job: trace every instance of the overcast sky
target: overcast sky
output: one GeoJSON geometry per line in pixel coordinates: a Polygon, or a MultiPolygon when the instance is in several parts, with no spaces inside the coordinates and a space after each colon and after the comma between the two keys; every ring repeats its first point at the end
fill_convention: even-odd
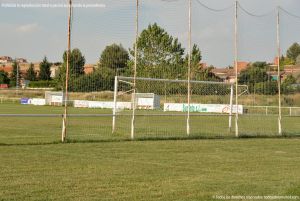
{"type": "MultiPolygon", "coordinates": [[[[14,57],[23,57],[32,62],[40,61],[46,55],[50,61],[61,61],[61,56],[67,45],[67,8],[8,8],[0,7],[0,25],[1,29],[0,46],[0,55],[6,55],[14,57]]],[[[72,47],[79,47],[85,56],[88,63],[96,63],[105,46],[114,43],[120,43],[127,49],[132,47],[135,34],[135,0],[90,0],[81,1],[77,0],[73,3],[98,4],[97,8],[74,8],[72,47]],[[105,7],[98,6],[105,5],[105,7]]],[[[240,9],[239,11],[238,31],[239,35],[239,60],[248,61],[272,61],[276,54],[276,9],[278,5],[296,15],[300,9],[300,0],[239,0],[240,4],[250,12],[258,15],[269,13],[266,17],[251,17],[240,9]]],[[[234,0],[198,0],[212,8],[219,9],[233,6],[224,12],[214,12],[202,7],[197,0],[193,0],[192,19],[192,41],[200,47],[204,62],[220,67],[224,67],[233,64],[234,8],[234,0]]],[[[188,0],[179,0],[174,2],[157,0],[141,0],[139,30],[143,30],[150,23],[156,22],[172,35],[178,38],[186,49],[188,38],[188,0]]],[[[294,42],[300,42],[300,19],[294,18],[282,12],[280,29],[282,53],[294,42]]],[[[37,4],[42,3],[60,4],[68,2],[61,0],[0,0],[1,3],[37,4]]]]}

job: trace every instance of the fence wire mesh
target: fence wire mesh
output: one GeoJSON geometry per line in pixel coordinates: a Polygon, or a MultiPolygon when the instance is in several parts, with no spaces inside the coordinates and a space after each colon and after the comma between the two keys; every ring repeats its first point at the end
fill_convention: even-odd
{"type": "Polygon", "coordinates": [[[300,21],[298,16],[283,7],[260,9],[261,13],[255,13],[248,5],[239,3],[219,6],[212,1],[190,0],[145,0],[101,1],[59,0],[50,2],[40,1],[33,2],[16,1],[14,5],[9,1],[1,0],[0,16],[0,24],[4,29],[0,41],[4,48],[0,48],[0,85],[0,116],[3,129],[0,133],[0,144],[25,143],[46,143],[60,140],[66,128],[66,140],[114,140],[204,137],[264,136],[299,135],[300,129],[300,86],[300,49],[298,36],[300,21]],[[238,112],[238,125],[234,124],[238,112]],[[68,47],[68,36],[70,36],[70,47],[68,47]],[[235,39],[235,24],[237,29],[237,34],[235,39]]]}

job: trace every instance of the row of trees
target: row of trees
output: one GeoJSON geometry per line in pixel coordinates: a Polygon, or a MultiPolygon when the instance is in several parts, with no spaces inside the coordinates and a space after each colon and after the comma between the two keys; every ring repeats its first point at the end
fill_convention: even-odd
{"type": "MultiPolygon", "coordinates": [[[[138,51],[137,60],[137,72],[139,77],[165,78],[170,79],[187,79],[188,56],[178,39],[171,36],[162,28],[155,23],[149,25],[146,29],[142,31],[137,41],[137,47],[138,51]]],[[[114,76],[117,75],[133,76],[135,52],[134,54],[135,45],[128,51],[120,45],[113,44],[106,47],[99,57],[98,67],[90,74],[85,74],[84,70],[85,58],[79,49],[74,49],[69,53],[70,57],[70,91],[79,91],[112,90],[114,76]]],[[[244,71],[242,71],[239,80],[239,84],[247,84],[250,88],[250,92],[269,94],[274,94],[278,92],[276,81],[271,76],[267,74],[267,69],[270,69],[266,62],[257,62],[252,64],[244,71]]],[[[197,45],[193,45],[191,56],[191,79],[196,80],[219,81],[221,79],[211,72],[211,68],[201,68],[199,64],[202,58],[200,49],[197,45]]],[[[50,64],[45,56],[41,63],[39,75],[35,72],[32,63],[28,70],[25,79],[33,81],[40,80],[50,80],[50,64]]],[[[300,57],[300,45],[295,42],[288,50],[286,56],[282,56],[282,65],[289,64],[297,64],[300,57]]],[[[59,89],[64,88],[67,59],[67,52],[63,53],[63,62],[59,70],[59,73],[55,80],[59,89]]],[[[17,74],[16,70],[18,64],[14,61],[13,70],[10,80],[15,82],[17,74]]],[[[7,82],[4,71],[0,75],[0,82],[7,82]]],[[[297,82],[290,77],[287,83],[283,83],[283,86],[297,82]]]]}
{"type": "MultiPolygon", "coordinates": [[[[249,88],[249,92],[252,93],[260,94],[273,95],[278,93],[278,84],[277,79],[280,79],[277,77],[273,77],[269,74],[267,73],[271,67],[270,66],[270,65],[265,62],[257,62],[250,64],[247,69],[243,70],[240,74],[239,79],[239,84],[243,84],[248,86],[249,88]]],[[[286,94],[290,93],[299,92],[300,92],[300,88],[296,86],[297,80],[296,78],[291,75],[288,75],[286,79],[282,82],[281,87],[282,92],[286,94]]]]}
{"type": "MultiPolygon", "coordinates": [[[[149,25],[146,29],[142,31],[137,41],[137,47],[138,51],[137,60],[137,72],[139,77],[163,78],[172,79],[187,79],[188,56],[178,39],[171,36],[162,28],[156,24],[149,25]]],[[[120,45],[114,44],[106,47],[100,56],[98,67],[93,74],[84,75],[84,69],[85,59],[79,49],[75,49],[70,52],[70,90],[77,91],[113,90],[113,80],[115,75],[133,76],[135,43],[129,52],[120,45]]],[[[248,85],[251,93],[268,94],[276,94],[278,91],[277,81],[272,76],[267,73],[270,69],[270,65],[265,62],[257,62],[250,64],[247,69],[241,72],[239,79],[239,83],[248,85]]],[[[211,68],[201,68],[199,64],[202,58],[200,48],[195,44],[192,49],[191,62],[191,79],[196,80],[219,81],[221,79],[211,72],[211,68]]],[[[300,57],[300,44],[294,43],[287,51],[286,55],[281,58],[282,65],[293,64],[297,64],[300,57]]],[[[282,88],[283,92],[288,93],[292,91],[290,86],[296,83],[296,79],[290,76],[282,83],[282,88]]],[[[64,61],[59,78],[61,88],[64,84],[66,61],[66,51],[63,57],[64,61]]]]}
{"type": "MultiPolygon", "coordinates": [[[[39,73],[38,75],[34,68],[34,65],[31,63],[24,76],[24,79],[31,81],[35,81],[40,80],[44,81],[44,80],[48,81],[51,80],[51,73],[50,68],[52,64],[48,62],[47,57],[44,57],[43,61],[39,64],[39,73]]],[[[8,84],[12,86],[16,86],[17,79],[18,80],[20,80],[22,76],[22,71],[20,71],[20,67],[18,62],[14,61],[13,60],[12,67],[12,71],[10,75],[7,74],[9,73],[2,71],[0,71],[0,84],[8,84]]]]}
{"type": "MultiPolygon", "coordinates": [[[[171,36],[162,28],[156,24],[150,24],[147,29],[143,30],[137,41],[137,47],[138,51],[137,60],[137,72],[139,77],[163,78],[174,79],[187,79],[188,56],[178,39],[171,36]]],[[[119,75],[132,76],[134,67],[134,53],[135,45],[134,43],[133,48],[128,51],[122,47],[122,45],[113,44],[106,47],[99,58],[98,68],[91,74],[84,75],[84,69],[85,59],[79,49],[73,49],[70,53],[70,90],[77,91],[92,91],[96,89],[101,90],[112,90],[114,76],[119,75]]],[[[198,46],[194,45],[192,50],[191,61],[191,79],[202,80],[221,80],[212,73],[210,69],[199,68],[199,64],[201,60],[201,53],[198,46]]],[[[66,51],[63,56],[63,63],[58,78],[60,84],[60,88],[64,87],[66,66],[66,51]]]]}

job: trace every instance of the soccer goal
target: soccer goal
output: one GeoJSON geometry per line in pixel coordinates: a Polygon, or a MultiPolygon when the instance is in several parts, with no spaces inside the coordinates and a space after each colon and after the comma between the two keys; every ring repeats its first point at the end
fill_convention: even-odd
{"type": "Polygon", "coordinates": [[[137,77],[135,80],[135,91],[134,88],[134,78],[130,77],[116,76],[114,86],[114,101],[112,127],[112,132],[114,133],[121,129],[118,125],[118,121],[122,121],[122,118],[131,118],[131,131],[134,131],[132,138],[136,136],[141,137],[166,136],[179,137],[187,134],[197,136],[223,135],[224,133],[233,134],[234,129],[232,125],[232,119],[235,114],[243,114],[243,105],[235,105],[234,100],[235,88],[233,83],[229,83],[213,81],[206,81],[190,80],[191,87],[190,100],[188,100],[188,87],[187,89],[188,80],[147,78],[137,77]],[[122,105],[130,103],[130,107],[126,108],[122,105]],[[187,127],[190,127],[191,132],[187,133],[187,127]]]}

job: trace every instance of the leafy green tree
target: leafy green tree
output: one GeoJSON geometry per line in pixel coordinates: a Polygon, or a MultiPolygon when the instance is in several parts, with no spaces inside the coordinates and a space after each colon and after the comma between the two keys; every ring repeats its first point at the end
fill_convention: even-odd
{"type": "Polygon", "coordinates": [[[300,55],[300,45],[297,43],[295,43],[291,45],[287,51],[287,58],[291,59],[295,64],[297,57],[298,56],[300,55]]]}
{"type": "Polygon", "coordinates": [[[44,57],[43,61],[41,62],[39,68],[40,66],[39,79],[42,80],[49,80],[51,79],[50,74],[51,76],[51,72],[50,70],[51,64],[48,62],[47,57],[44,57]]]}
{"type": "MultiPolygon", "coordinates": [[[[196,44],[194,44],[192,49],[191,64],[191,79],[194,80],[216,81],[221,80],[213,73],[212,72],[213,66],[211,66],[207,68],[203,68],[200,64],[201,58],[202,60],[201,52],[199,48],[196,44]]],[[[188,56],[190,55],[186,55],[185,61],[185,65],[186,71],[187,73],[188,61],[188,56]]]]}
{"type": "MultiPolygon", "coordinates": [[[[84,73],[85,58],[82,54],[80,50],[77,47],[70,52],[69,58],[70,58],[69,64],[70,76],[76,76],[83,75],[84,73]]],[[[67,51],[65,51],[63,57],[63,68],[66,69],[67,59],[67,51]]]]}
{"type": "Polygon", "coordinates": [[[249,67],[242,71],[241,72],[239,78],[239,83],[242,84],[252,84],[260,82],[264,82],[269,80],[269,77],[267,73],[266,72],[266,68],[267,70],[268,66],[266,62],[256,62],[252,64],[249,67]]]}
{"type": "Polygon", "coordinates": [[[70,80],[70,90],[76,92],[83,92],[102,91],[107,91],[105,90],[113,91],[114,83],[114,73],[115,73],[113,69],[105,67],[98,69],[95,72],[81,76],[77,78],[70,80]]]}
{"type": "Polygon", "coordinates": [[[248,66],[249,67],[241,72],[239,78],[239,83],[241,84],[245,84],[249,86],[249,91],[252,93],[257,93],[257,88],[259,88],[259,93],[264,94],[271,94],[271,91],[274,91],[274,86],[275,86],[276,82],[271,80],[271,77],[267,74],[266,70],[270,68],[266,62],[256,62],[248,66]],[[275,84],[265,84],[269,82],[274,82],[275,84]]]}
{"type": "Polygon", "coordinates": [[[282,83],[281,88],[282,88],[282,92],[285,94],[293,93],[296,89],[293,86],[293,84],[296,84],[296,78],[291,75],[288,75],[284,80],[282,83]]]}
{"type": "Polygon", "coordinates": [[[28,69],[26,73],[26,78],[25,76],[26,80],[32,81],[35,81],[37,77],[36,74],[35,70],[34,69],[34,65],[31,63],[29,68],[28,69]]]}
{"type": "MultiPolygon", "coordinates": [[[[69,59],[70,57],[69,66],[69,80],[74,80],[84,75],[84,72],[85,58],[82,54],[80,50],[77,47],[70,52],[69,59]]],[[[63,55],[63,62],[59,70],[58,77],[57,75],[58,84],[57,88],[60,89],[64,88],[66,75],[67,59],[67,51],[65,51],[63,55]]]]}
{"type": "Polygon", "coordinates": [[[296,65],[300,65],[300,55],[298,55],[296,59],[296,65]]]}
{"type": "Polygon", "coordinates": [[[100,62],[99,60],[100,66],[101,67],[106,67],[112,69],[115,73],[117,75],[119,71],[123,71],[127,66],[128,61],[129,59],[129,55],[126,49],[123,48],[122,45],[112,44],[113,45],[106,46],[100,57],[100,62]]]}
{"type": "MultiPolygon", "coordinates": [[[[138,53],[137,58],[137,68],[138,76],[144,77],[161,78],[171,78],[175,79],[184,77],[186,74],[186,70],[183,65],[184,65],[184,50],[181,45],[178,41],[178,39],[171,36],[162,28],[155,23],[152,25],[150,24],[147,29],[143,30],[140,35],[137,42],[138,53]]],[[[130,50],[130,54],[134,57],[134,48],[136,44],[134,44],[133,50],[130,50]]],[[[133,60],[131,60],[130,65],[132,72],[133,64],[133,60]]]]}
{"type": "Polygon", "coordinates": [[[9,84],[10,80],[8,76],[8,73],[7,73],[2,70],[0,72],[0,84],[9,84]]]}
{"type": "MultiPolygon", "coordinates": [[[[12,66],[13,67],[12,72],[10,76],[10,82],[11,80],[10,84],[13,86],[15,86],[18,79],[20,83],[21,73],[19,69],[19,65],[17,61],[15,60],[14,59],[12,66]]],[[[20,84],[19,82],[18,84],[20,84]]]]}
{"type": "Polygon", "coordinates": [[[280,70],[284,70],[284,67],[287,65],[292,65],[296,62],[291,59],[287,57],[285,57],[282,55],[280,59],[280,70]]]}

